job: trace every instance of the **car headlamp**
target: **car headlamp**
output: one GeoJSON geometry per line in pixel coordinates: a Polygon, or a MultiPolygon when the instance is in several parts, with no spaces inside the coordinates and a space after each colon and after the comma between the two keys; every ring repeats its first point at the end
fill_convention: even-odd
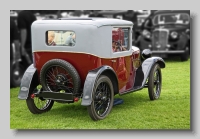
{"type": "Polygon", "coordinates": [[[178,33],[174,31],[172,33],[171,31],[171,36],[174,40],[175,39],[178,37],[178,33]]]}

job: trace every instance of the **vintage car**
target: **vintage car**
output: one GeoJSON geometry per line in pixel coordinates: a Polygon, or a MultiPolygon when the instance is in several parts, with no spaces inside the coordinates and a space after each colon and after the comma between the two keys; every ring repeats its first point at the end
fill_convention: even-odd
{"type": "Polygon", "coordinates": [[[159,56],[163,58],[167,58],[170,55],[179,55],[182,61],[187,61],[189,57],[190,53],[190,11],[188,10],[162,10],[160,11],[153,12],[155,13],[149,16],[143,25],[143,29],[140,36],[137,41],[136,45],[140,48],[141,51],[148,48],[152,51],[152,55],[159,56]]]}
{"type": "Polygon", "coordinates": [[[34,22],[31,27],[32,33],[32,38],[33,64],[28,67],[24,74],[22,79],[18,96],[19,99],[26,100],[28,108],[33,114],[38,114],[49,111],[55,102],[62,103],[73,103],[81,100],[81,105],[86,106],[90,116],[94,121],[104,119],[110,113],[113,106],[114,96],[118,94],[122,95],[140,90],[147,87],[150,100],[155,100],[160,97],[162,82],[161,68],[165,68],[165,63],[163,59],[159,57],[151,57],[151,51],[147,49],[143,51],[141,56],[139,49],[131,44],[132,40],[132,22],[118,19],[96,18],[61,18],[56,20],[39,20],[34,22]],[[69,39],[74,43],[68,43],[69,39]],[[142,56],[144,60],[140,60],[142,56]]]}

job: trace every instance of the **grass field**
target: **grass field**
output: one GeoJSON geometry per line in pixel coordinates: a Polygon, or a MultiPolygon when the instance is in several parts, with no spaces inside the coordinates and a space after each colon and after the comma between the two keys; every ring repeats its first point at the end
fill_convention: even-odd
{"type": "Polygon", "coordinates": [[[26,105],[26,101],[17,99],[18,95],[19,88],[14,88],[10,89],[10,128],[13,129],[190,129],[191,125],[190,124],[190,60],[181,63],[179,59],[173,59],[166,59],[166,68],[162,70],[162,76],[163,80],[162,89],[161,95],[159,99],[154,101],[150,101],[147,88],[144,88],[143,90],[121,96],[118,95],[114,98],[121,98],[125,101],[123,104],[114,106],[111,112],[106,119],[99,121],[95,122],[88,116],[87,108],[81,105],[81,101],[71,104],[65,104],[55,103],[51,111],[39,115],[35,115],[30,113],[26,105]]]}

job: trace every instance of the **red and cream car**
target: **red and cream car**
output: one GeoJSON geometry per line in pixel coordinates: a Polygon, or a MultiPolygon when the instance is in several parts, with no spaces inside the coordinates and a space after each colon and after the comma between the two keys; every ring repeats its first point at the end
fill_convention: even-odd
{"type": "Polygon", "coordinates": [[[33,64],[29,66],[25,72],[21,81],[20,90],[18,96],[19,99],[26,100],[28,108],[33,114],[38,114],[49,111],[55,102],[62,103],[73,103],[81,100],[81,105],[86,106],[90,117],[94,120],[100,120],[105,118],[110,112],[113,106],[114,96],[118,94],[121,95],[138,91],[146,87],[148,88],[149,96],[150,100],[154,100],[159,98],[161,91],[162,79],[161,68],[165,68],[165,63],[163,59],[159,57],[151,57],[151,51],[147,49],[141,53],[138,47],[132,46],[132,30],[133,22],[117,19],[95,18],[62,18],[64,19],[48,20],[41,20],[35,21],[32,25],[32,38],[33,64]]]}

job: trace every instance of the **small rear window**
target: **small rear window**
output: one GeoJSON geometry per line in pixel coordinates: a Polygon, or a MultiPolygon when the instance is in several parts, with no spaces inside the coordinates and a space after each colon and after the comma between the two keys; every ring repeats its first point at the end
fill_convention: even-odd
{"type": "Polygon", "coordinates": [[[76,35],[74,31],[62,31],[54,30],[50,30],[46,32],[46,44],[49,46],[74,46],[76,43],[76,35]]]}

